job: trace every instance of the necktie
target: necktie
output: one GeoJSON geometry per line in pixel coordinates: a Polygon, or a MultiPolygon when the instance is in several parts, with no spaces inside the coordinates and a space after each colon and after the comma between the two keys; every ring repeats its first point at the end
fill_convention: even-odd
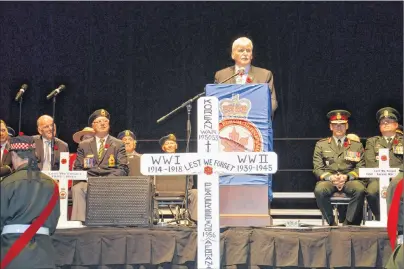
{"type": "Polygon", "coordinates": [[[389,144],[391,144],[392,138],[390,137],[391,138],[387,138],[388,145],[389,144]]]}
{"type": "Polygon", "coordinates": [[[51,145],[51,141],[45,141],[45,152],[44,161],[42,169],[43,171],[47,171],[51,170],[51,158],[50,153],[51,145]]]}
{"type": "Polygon", "coordinates": [[[104,152],[104,140],[102,137],[100,140],[100,146],[98,152],[98,159],[102,159],[101,158],[104,152]]]}
{"type": "Polygon", "coordinates": [[[342,140],[338,139],[338,149],[341,150],[341,141],[342,140]]]}

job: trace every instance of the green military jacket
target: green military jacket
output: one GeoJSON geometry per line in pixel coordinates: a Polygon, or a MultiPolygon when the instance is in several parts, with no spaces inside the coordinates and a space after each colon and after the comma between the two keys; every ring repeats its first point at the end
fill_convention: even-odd
{"type": "Polygon", "coordinates": [[[398,168],[402,167],[403,163],[403,136],[398,134],[397,133],[392,142],[390,146],[386,140],[383,136],[378,136],[372,137],[367,139],[366,143],[365,152],[365,159],[366,167],[373,168],[379,166],[378,157],[379,149],[384,148],[390,149],[389,150],[390,167],[394,168],[398,168]]]}
{"type": "Polygon", "coordinates": [[[364,167],[365,164],[364,159],[364,152],[363,145],[359,142],[353,141],[347,138],[345,140],[340,150],[333,137],[328,137],[317,142],[315,148],[313,156],[313,165],[314,169],[313,172],[319,180],[327,180],[329,176],[339,173],[347,175],[350,180],[359,178],[359,168],[364,167]]]}
{"type": "MultiPolygon", "coordinates": [[[[0,182],[0,229],[3,230],[4,225],[21,224],[30,224],[37,219],[49,202],[54,192],[54,186],[53,179],[42,173],[37,178],[33,172],[33,178],[29,181],[27,167],[21,167],[0,182]]],[[[55,253],[50,236],[37,234],[10,264],[6,269],[25,269],[40,268],[42,269],[55,268],[55,253]]],[[[60,214],[60,203],[58,198],[57,202],[52,212],[42,226],[48,228],[51,236],[55,232],[60,214]]],[[[0,238],[1,245],[0,246],[1,260],[5,255],[13,244],[22,234],[2,234],[0,238]]]]}

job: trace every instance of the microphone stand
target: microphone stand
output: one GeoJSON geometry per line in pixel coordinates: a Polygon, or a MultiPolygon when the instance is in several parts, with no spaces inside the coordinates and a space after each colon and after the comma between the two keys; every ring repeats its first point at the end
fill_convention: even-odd
{"type": "MultiPolygon", "coordinates": [[[[205,95],[205,88],[204,91],[200,93],[192,98],[188,100],[164,116],[157,120],[157,123],[161,123],[173,114],[177,112],[179,110],[185,107],[187,108],[187,114],[186,133],[187,131],[186,138],[186,153],[189,153],[189,147],[192,127],[191,126],[191,119],[190,119],[192,108],[192,103],[200,97],[204,95],[205,95]]],[[[189,217],[188,212],[188,186],[189,182],[192,177],[191,175],[187,175],[186,179],[185,198],[185,218],[180,218],[169,222],[176,222],[179,224],[179,220],[184,220],[188,221],[193,222],[189,217]]]]}
{"type": "Polygon", "coordinates": [[[22,133],[21,132],[21,128],[22,116],[22,103],[23,97],[21,96],[19,100],[19,117],[18,130],[18,134],[22,133]]]}
{"type": "MultiPolygon", "coordinates": [[[[157,123],[161,123],[173,114],[177,112],[179,110],[185,107],[187,108],[187,120],[186,129],[187,133],[186,140],[186,153],[189,153],[189,147],[191,135],[191,129],[192,131],[190,116],[191,116],[192,104],[193,102],[201,97],[206,94],[206,88],[203,89],[205,90],[182,104],[164,116],[157,120],[157,123]]],[[[176,222],[179,224],[180,220],[184,220],[190,221],[194,223],[189,217],[188,212],[188,184],[192,177],[192,175],[187,175],[186,181],[185,200],[185,217],[184,219],[179,219],[171,221],[169,222],[176,222]]],[[[240,71],[227,78],[218,84],[222,84],[239,75],[240,75],[240,71]]]]}
{"type": "Polygon", "coordinates": [[[55,119],[56,101],[56,96],[58,95],[54,95],[53,98],[53,105],[52,114],[53,122],[51,130],[52,134],[51,143],[51,171],[53,171],[55,158],[54,150],[55,144],[55,119]]]}

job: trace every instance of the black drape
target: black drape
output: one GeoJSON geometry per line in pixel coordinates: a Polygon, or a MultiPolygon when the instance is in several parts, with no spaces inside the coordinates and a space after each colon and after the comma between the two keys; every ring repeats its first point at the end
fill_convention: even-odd
{"type": "MultiPolygon", "coordinates": [[[[154,140],[150,142],[139,142],[139,152],[158,152],[157,139],[171,131],[184,140],[186,131],[186,110],[182,111],[162,124],[157,125],[156,120],[180,104],[203,90],[205,84],[212,83],[215,71],[233,64],[230,55],[232,40],[245,35],[254,41],[254,57],[253,64],[273,71],[279,103],[274,122],[275,138],[314,138],[325,137],[330,133],[325,115],[327,111],[338,108],[350,110],[353,114],[349,131],[367,137],[379,134],[374,112],[384,106],[393,106],[401,111],[403,106],[402,68],[403,52],[403,7],[402,2],[165,2],[1,2],[0,6],[0,68],[1,98],[0,117],[17,130],[18,104],[12,100],[21,84],[28,83],[30,87],[24,96],[22,128],[26,134],[34,134],[36,130],[36,118],[42,114],[51,114],[53,104],[44,97],[61,83],[68,87],[57,99],[56,121],[58,125],[58,136],[69,143],[71,150],[75,149],[71,134],[87,125],[87,118],[94,109],[105,108],[111,113],[112,135],[128,128],[135,131],[139,139],[154,140]]],[[[311,139],[300,141],[275,140],[275,147],[280,159],[280,169],[312,169],[311,158],[315,142],[311,139]]],[[[280,172],[275,176],[274,191],[312,191],[315,181],[311,172],[280,172]]],[[[193,126],[196,130],[196,103],[193,109],[193,126]]],[[[180,148],[184,151],[185,145],[181,141],[180,148]]]]}

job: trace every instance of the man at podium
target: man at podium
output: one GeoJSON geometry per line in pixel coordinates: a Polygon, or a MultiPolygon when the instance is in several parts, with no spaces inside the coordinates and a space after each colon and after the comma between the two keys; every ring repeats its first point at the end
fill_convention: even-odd
{"type": "Polygon", "coordinates": [[[251,40],[246,37],[241,37],[234,41],[232,47],[232,52],[231,56],[236,65],[225,68],[215,73],[215,83],[239,84],[254,83],[268,83],[268,84],[271,91],[272,117],[278,105],[276,95],[274,84],[273,73],[269,70],[257,67],[250,65],[253,58],[252,51],[253,53],[253,44],[251,40]],[[227,79],[231,77],[236,74],[240,74],[232,78],[227,79]]]}

